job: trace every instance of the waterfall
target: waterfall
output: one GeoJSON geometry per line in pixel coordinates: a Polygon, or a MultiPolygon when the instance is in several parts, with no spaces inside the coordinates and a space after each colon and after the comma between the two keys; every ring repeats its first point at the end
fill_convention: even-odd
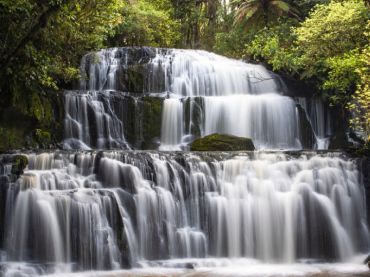
{"type": "Polygon", "coordinates": [[[369,234],[367,229],[363,193],[358,169],[355,162],[334,154],[303,153],[293,157],[283,153],[230,153],[185,154],[150,152],[89,152],[83,153],[56,152],[50,153],[28,154],[29,164],[24,174],[15,182],[9,181],[6,195],[5,224],[5,245],[6,261],[28,261],[42,266],[43,273],[73,270],[110,269],[146,264],[151,261],[184,258],[251,258],[271,263],[279,262],[290,263],[305,260],[345,261],[355,254],[367,250],[369,245],[369,234]]]}
{"type": "MultiPolygon", "coordinates": [[[[268,72],[264,67],[226,58],[206,51],[173,50],[168,54],[157,53],[156,60],[160,60],[165,72],[170,72],[169,80],[164,89],[177,96],[190,97],[202,97],[204,101],[203,113],[205,122],[200,127],[202,136],[214,133],[223,133],[247,137],[251,137],[255,142],[256,148],[285,149],[302,149],[299,139],[299,129],[297,115],[295,108],[295,102],[288,98],[279,95],[284,86],[278,77],[268,72]]],[[[177,128],[162,128],[162,138],[177,137],[177,141],[171,141],[170,146],[167,141],[162,141],[161,150],[171,150],[179,146],[184,138],[176,136],[177,128]]],[[[162,126],[168,125],[168,120],[171,116],[165,111],[172,109],[174,99],[169,102],[164,102],[164,113],[162,126]]],[[[177,100],[179,105],[184,101],[177,100]]],[[[178,122],[178,128],[182,126],[178,122]]]]}
{"type": "Polygon", "coordinates": [[[202,135],[208,135],[214,133],[224,133],[244,137],[252,137],[255,145],[258,149],[265,148],[296,149],[301,149],[299,137],[298,119],[296,115],[296,111],[295,102],[288,97],[280,96],[276,94],[264,94],[262,95],[240,95],[217,97],[206,97],[204,100],[205,120],[202,135]]]}
{"type": "Polygon", "coordinates": [[[306,112],[313,129],[316,139],[316,149],[328,149],[330,141],[330,137],[332,134],[332,120],[327,108],[324,104],[319,98],[315,97],[308,99],[302,97],[298,97],[297,101],[303,108],[306,112]]]}
{"type": "Polygon", "coordinates": [[[123,128],[123,123],[113,111],[112,97],[109,91],[104,91],[100,92],[94,91],[81,92],[77,91],[71,91],[66,94],[65,99],[65,106],[66,114],[64,126],[65,126],[65,137],[67,138],[64,142],[64,149],[82,149],[86,150],[91,149],[90,147],[99,149],[114,148],[122,148],[127,149],[128,147],[124,137],[123,128]]]}
{"type": "Polygon", "coordinates": [[[179,145],[183,137],[184,126],[183,125],[184,120],[183,119],[183,106],[181,100],[175,99],[166,99],[164,102],[164,106],[162,119],[161,142],[160,150],[182,150],[178,145],[179,145]]]}
{"type": "MultiPolygon", "coordinates": [[[[331,131],[324,114],[322,100],[315,99],[313,105],[307,105],[304,98],[297,101],[305,110],[305,116],[298,112],[294,98],[282,95],[287,88],[279,77],[260,65],[250,64],[237,60],[231,59],[200,50],[162,49],[147,48],[115,48],[103,50],[84,56],[81,63],[81,80],[79,85],[80,93],[70,92],[66,94],[66,139],[65,148],[70,149],[107,148],[117,148],[128,147],[122,131],[130,122],[116,120],[117,115],[109,99],[111,93],[139,97],[145,96],[164,99],[162,111],[157,117],[161,117],[161,133],[159,137],[151,137],[150,140],[160,140],[159,150],[172,150],[189,149],[188,145],[194,138],[214,133],[223,133],[252,138],[257,149],[300,149],[305,148],[328,149],[331,131]],[[311,144],[302,143],[301,116],[309,118],[316,142],[311,144]],[[203,103],[194,108],[195,99],[203,103]],[[188,121],[200,115],[200,120],[188,121]],[[188,102],[190,107],[185,107],[188,102]]],[[[143,138],[135,138],[130,140],[138,141],[143,138]]],[[[126,113],[134,112],[127,109],[126,113]]],[[[145,132],[141,129],[138,133],[145,132]]]]}
{"type": "MultiPolygon", "coordinates": [[[[303,275],[294,271],[297,266],[306,270],[314,263],[321,269],[309,271],[309,275],[324,273],[340,264],[352,263],[353,258],[370,250],[370,236],[367,222],[365,192],[358,161],[339,152],[294,151],[305,149],[327,149],[336,127],[326,104],[316,97],[288,97],[284,81],[261,65],[251,64],[199,50],[142,48],[114,48],[86,54],[81,61],[81,79],[76,90],[65,91],[64,150],[21,153],[28,159],[28,166],[23,170],[18,154],[0,154],[0,276],[10,277],[83,272],[83,276],[111,274],[102,271],[130,269],[128,276],[138,268],[140,276],[146,274],[143,268],[151,274],[160,268],[181,268],[180,273],[198,273],[203,276],[235,276],[241,273],[218,270],[222,266],[243,271],[251,267],[263,272],[245,276],[271,276],[288,268],[293,269],[287,276],[303,275]],[[259,152],[189,152],[189,144],[195,139],[213,133],[222,133],[251,138],[259,152]]],[[[177,270],[171,275],[180,275],[177,270]]]]}

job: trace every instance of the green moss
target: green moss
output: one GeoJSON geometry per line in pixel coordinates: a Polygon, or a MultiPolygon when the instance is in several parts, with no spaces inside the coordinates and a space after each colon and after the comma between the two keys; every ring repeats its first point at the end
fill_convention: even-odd
{"type": "Polygon", "coordinates": [[[29,89],[22,90],[20,86],[14,86],[12,91],[8,91],[8,100],[1,102],[0,109],[0,151],[11,149],[47,147],[62,140],[63,132],[64,104],[62,94],[57,92],[33,91],[29,89]]]}
{"type": "Polygon", "coordinates": [[[15,149],[24,147],[24,134],[23,130],[15,128],[8,128],[0,127],[0,151],[5,151],[9,149],[15,149]]]}
{"type": "Polygon", "coordinates": [[[126,72],[127,84],[127,89],[129,92],[136,93],[143,93],[144,91],[144,78],[143,69],[142,65],[133,65],[128,68],[126,72]]]}
{"type": "Polygon", "coordinates": [[[23,155],[16,155],[13,157],[12,172],[12,173],[17,175],[18,176],[22,174],[23,174],[24,169],[26,168],[28,164],[28,160],[27,156],[23,155]]]}
{"type": "Polygon", "coordinates": [[[155,148],[153,144],[153,140],[160,137],[162,119],[163,99],[156,97],[142,97],[143,105],[143,120],[142,124],[143,132],[143,136],[144,142],[143,149],[151,149],[155,148]]]}
{"type": "Polygon", "coordinates": [[[40,95],[39,93],[35,92],[34,91],[31,95],[29,103],[29,115],[34,117],[39,123],[42,126],[46,126],[50,124],[52,120],[52,106],[49,99],[40,95]]]}
{"type": "Polygon", "coordinates": [[[39,121],[43,119],[43,108],[42,103],[38,94],[34,92],[33,94],[32,92],[31,98],[29,110],[30,113],[39,121]]]}
{"type": "Polygon", "coordinates": [[[35,132],[35,139],[38,144],[44,148],[51,144],[52,140],[50,132],[45,130],[40,129],[36,129],[35,132]]]}
{"type": "Polygon", "coordinates": [[[230,135],[222,134],[212,134],[202,138],[196,139],[191,145],[191,151],[240,151],[245,150],[250,151],[255,150],[254,144],[250,138],[239,137],[230,135]]]}

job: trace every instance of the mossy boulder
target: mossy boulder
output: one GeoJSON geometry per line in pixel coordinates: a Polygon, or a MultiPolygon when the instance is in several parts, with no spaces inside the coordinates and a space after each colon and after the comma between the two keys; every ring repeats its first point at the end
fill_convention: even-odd
{"type": "Polygon", "coordinates": [[[252,140],[250,138],[240,137],[224,134],[218,134],[216,133],[197,139],[192,143],[190,147],[191,151],[243,151],[243,150],[247,151],[251,151],[256,150],[252,140]]]}
{"type": "Polygon", "coordinates": [[[28,164],[28,160],[27,156],[23,155],[15,155],[13,158],[11,173],[16,175],[18,176],[22,174],[23,174],[24,170],[27,166],[28,164]]]}

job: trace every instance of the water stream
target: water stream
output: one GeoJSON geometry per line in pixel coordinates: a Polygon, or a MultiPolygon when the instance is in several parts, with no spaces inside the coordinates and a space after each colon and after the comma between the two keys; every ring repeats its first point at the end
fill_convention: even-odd
{"type": "Polygon", "coordinates": [[[49,275],[56,276],[183,276],[322,276],[355,276],[367,274],[361,260],[370,247],[362,173],[357,161],[340,152],[312,151],[328,148],[333,131],[331,116],[322,100],[315,98],[300,98],[287,96],[284,81],[261,66],[222,57],[205,51],[143,48],[115,48],[87,54],[81,61],[81,80],[77,89],[65,93],[65,131],[64,150],[23,152],[29,162],[24,172],[16,173],[13,154],[0,154],[0,273],[5,277],[49,275]],[[189,144],[193,139],[213,133],[222,133],[252,138],[258,150],[254,152],[188,152],[189,144]],[[305,148],[311,151],[296,151],[305,148]]]}

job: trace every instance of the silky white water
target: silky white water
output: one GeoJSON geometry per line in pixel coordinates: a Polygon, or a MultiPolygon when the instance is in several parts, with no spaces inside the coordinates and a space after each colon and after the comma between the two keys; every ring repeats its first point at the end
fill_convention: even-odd
{"type": "MultiPolygon", "coordinates": [[[[81,71],[80,92],[68,92],[66,97],[65,148],[70,149],[105,148],[129,148],[123,133],[126,124],[132,124],[118,119],[112,98],[111,93],[140,97],[144,95],[162,99],[161,129],[160,140],[159,150],[187,150],[189,144],[194,138],[214,133],[223,133],[252,138],[257,149],[328,149],[331,134],[330,118],[324,114],[323,103],[314,99],[315,104],[308,107],[306,99],[301,98],[297,100],[283,95],[287,89],[280,77],[260,65],[251,64],[217,55],[209,52],[198,50],[136,48],[111,48],[88,54],[81,61],[81,71]],[[302,139],[309,134],[302,133],[302,116],[306,117],[314,135],[316,142],[311,145],[302,145],[302,139]],[[297,109],[297,105],[303,106],[305,115],[300,114],[297,109]]],[[[140,117],[139,113],[132,117],[140,117]]]]}
{"type": "Polygon", "coordinates": [[[26,153],[29,163],[24,173],[18,176],[8,155],[0,155],[0,274],[9,277],[46,275],[65,276],[146,276],[151,274],[175,276],[186,274],[213,276],[308,276],[315,274],[346,275],[367,273],[361,261],[370,248],[370,242],[361,172],[357,162],[340,153],[292,152],[178,152],[187,149],[193,139],[215,133],[222,133],[252,138],[257,149],[325,149],[329,146],[333,123],[326,107],[320,100],[283,96],[286,89],[280,78],[259,65],[249,64],[204,51],[142,48],[114,48],[91,53],[83,57],[81,64],[81,79],[78,90],[65,92],[64,151],[26,153]],[[157,149],[161,151],[110,151],[106,149],[133,149],[157,149]]]}
{"type": "Polygon", "coordinates": [[[10,262],[28,262],[27,268],[32,268],[40,273],[66,272],[77,270],[111,270],[129,266],[162,266],[157,260],[166,260],[176,266],[176,259],[191,258],[200,263],[210,258],[228,259],[254,259],[260,263],[297,263],[305,260],[318,261],[349,261],[356,255],[369,249],[369,236],[366,220],[363,191],[357,166],[354,162],[336,155],[316,155],[309,153],[294,157],[281,153],[259,153],[171,154],[141,152],[55,153],[29,154],[30,163],[26,171],[17,182],[9,184],[6,198],[5,239],[5,267],[14,272],[10,262]]]}

